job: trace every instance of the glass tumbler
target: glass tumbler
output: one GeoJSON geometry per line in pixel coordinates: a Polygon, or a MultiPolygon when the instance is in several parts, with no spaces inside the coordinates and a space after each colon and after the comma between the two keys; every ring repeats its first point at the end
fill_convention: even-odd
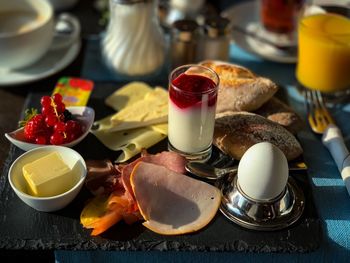
{"type": "Polygon", "coordinates": [[[264,37],[272,41],[281,46],[291,46],[297,44],[297,26],[298,18],[307,0],[259,0],[260,9],[260,22],[264,33],[264,37]]]}
{"type": "Polygon", "coordinates": [[[343,97],[344,93],[349,93],[350,83],[350,76],[349,72],[350,66],[350,18],[349,20],[350,9],[343,7],[332,8],[330,7],[319,7],[313,6],[306,10],[304,16],[300,19],[298,33],[299,44],[298,46],[299,50],[296,74],[298,80],[301,85],[306,88],[320,91],[331,98],[343,97]]]}
{"type": "Polygon", "coordinates": [[[169,109],[168,122],[169,126],[168,137],[168,149],[179,153],[189,160],[196,161],[205,161],[209,159],[211,155],[215,120],[215,116],[219,79],[218,75],[211,69],[203,66],[195,65],[185,65],[177,68],[172,71],[169,77],[169,109]]]}

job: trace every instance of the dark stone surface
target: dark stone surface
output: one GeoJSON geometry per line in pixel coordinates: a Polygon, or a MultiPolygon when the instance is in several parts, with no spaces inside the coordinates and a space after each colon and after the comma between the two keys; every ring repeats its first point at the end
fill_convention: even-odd
{"type": "MultiPolygon", "coordinates": [[[[232,223],[219,213],[207,227],[197,233],[180,236],[161,236],[146,229],[139,223],[129,226],[122,222],[117,224],[105,233],[99,237],[90,237],[90,230],[83,229],[79,222],[79,216],[86,200],[91,196],[84,188],[75,200],[66,208],[54,213],[48,213],[38,212],[23,203],[11,189],[7,179],[7,171],[13,160],[24,152],[11,146],[8,158],[4,165],[5,168],[0,178],[0,249],[43,250],[65,249],[72,250],[110,250],[147,251],[151,250],[194,251],[225,251],[268,252],[308,252],[316,249],[320,244],[322,236],[320,223],[314,205],[307,174],[299,174],[294,176],[299,185],[303,189],[306,196],[306,207],[303,217],[293,226],[287,229],[275,232],[257,232],[244,229],[232,223]]],[[[85,140],[74,148],[86,159],[92,158],[99,159],[110,158],[114,160],[117,154],[105,148],[91,133],[85,140]]],[[[98,120],[112,111],[103,105],[103,99],[120,85],[104,83],[99,83],[96,87],[88,104],[96,110],[98,120]]],[[[44,93],[35,93],[28,97],[28,106],[36,106],[40,98],[44,93]]],[[[164,141],[149,150],[155,152],[165,149],[166,142],[164,141]]]]}
{"type": "MultiPolygon", "coordinates": [[[[230,222],[219,213],[211,224],[200,232],[191,235],[167,237],[158,235],[147,230],[140,224],[129,226],[123,223],[119,223],[100,237],[91,238],[88,230],[83,229],[79,222],[79,216],[85,201],[91,196],[84,188],[73,203],[63,210],[53,213],[47,213],[37,212],[20,201],[9,186],[7,178],[8,169],[12,161],[24,152],[10,145],[3,134],[16,128],[22,109],[28,106],[25,101],[29,93],[34,92],[27,102],[37,102],[41,95],[50,93],[60,76],[79,76],[84,52],[84,44],[80,54],[71,65],[59,73],[40,81],[21,86],[0,88],[0,254],[1,262],[23,261],[32,258],[44,262],[54,262],[52,250],[57,249],[80,250],[133,250],[214,251],[248,251],[271,252],[306,252],[316,249],[319,245],[322,237],[320,223],[313,203],[310,185],[306,176],[302,175],[295,177],[306,196],[306,209],[303,217],[293,226],[288,229],[276,232],[257,232],[246,230],[230,222]]],[[[80,2],[71,12],[78,16],[81,22],[83,39],[89,35],[99,33],[101,29],[97,22],[99,16],[92,7],[93,0],[85,0],[80,2]]],[[[90,134],[84,141],[75,148],[86,158],[116,158],[116,153],[108,150],[90,134]]],[[[107,115],[110,110],[104,106],[103,99],[119,86],[115,84],[104,84],[98,83],[89,104],[96,109],[97,119],[107,115]]],[[[166,146],[164,141],[149,151],[156,152],[166,146]]]]}

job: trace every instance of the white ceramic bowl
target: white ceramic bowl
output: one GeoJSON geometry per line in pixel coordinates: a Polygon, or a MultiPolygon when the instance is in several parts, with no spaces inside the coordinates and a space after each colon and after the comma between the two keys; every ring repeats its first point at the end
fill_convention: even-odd
{"type": "MultiPolygon", "coordinates": [[[[93,109],[89,107],[66,107],[78,121],[79,120],[83,127],[83,133],[80,137],[73,141],[69,143],[60,145],[61,146],[69,147],[73,147],[83,140],[87,135],[92,126],[94,121],[95,113],[93,109]]],[[[22,150],[27,151],[40,147],[44,147],[48,145],[42,145],[26,142],[24,136],[24,131],[23,133],[24,127],[21,128],[9,133],[5,133],[5,137],[12,143],[22,150]]]]}
{"type": "Polygon", "coordinates": [[[81,155],[74,150],[66,147],[58,146],[46,146],[30,150],[23,154],[14,161],[9,170],[8,177],[9,182],[16,195],[25,203],[31,207],[39,211],[50,212],[60,210],[69,204],[77,195],[81,189],[86,178],[87,170],[85,162],[81,155]],[[23,175],[22,169],[24,165],[53,152],[53,151],[57,151],[61,156],[64,162],[80,176],[76,184],[69,190],[59,195],[48,197],[35,197],[27,194],[26,182],[23,175]]]}

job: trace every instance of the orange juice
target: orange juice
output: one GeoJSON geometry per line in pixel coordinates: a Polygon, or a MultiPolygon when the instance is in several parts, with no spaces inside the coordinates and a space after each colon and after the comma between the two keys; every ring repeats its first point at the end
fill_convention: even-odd
{"type": "Polygon", "coordinates": [[[307,88],[319,90],[322,92],[332,92],[341,91],[350,87],[350,19],[339,15],[327,13],[308,16],[303,18],[299,24],[299,50],[297,70],[296,74],[299,82],[307,88]]]}

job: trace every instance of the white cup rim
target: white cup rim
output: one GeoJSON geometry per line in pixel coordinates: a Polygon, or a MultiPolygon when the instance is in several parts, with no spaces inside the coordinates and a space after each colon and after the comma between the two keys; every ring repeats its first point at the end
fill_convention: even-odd
{"type": "MultiPolygon", "coordinates": [[[[29,0],[29,1],[38,3],[39,1],[41,5],[45,6],[45,12],[47,11],[49,12],[45,18],[45,19],[28,30],[26,30],[22,32],[12,32],[0,33],[0,40],[4,39],[8,39],[12,37],[15,37],[33,33],[34,31],[38,30],[50,22],[53,17],[53,8],[51,4],[47,1],[45,0],[29,0]]],[[[10,0],[13,1],[23,1],[21,0],[10,0]]],[[[42,12],[43,11],[40,11],[40,15],[42,12]]]]}

